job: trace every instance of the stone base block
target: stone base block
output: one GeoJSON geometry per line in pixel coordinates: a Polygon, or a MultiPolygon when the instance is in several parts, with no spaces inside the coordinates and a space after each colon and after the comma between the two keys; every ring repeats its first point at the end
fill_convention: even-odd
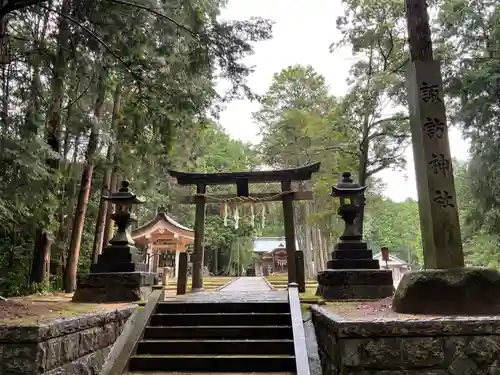
{"type": "Polygon", "coordinates": [[[327,269],[339,270],[340,269],[369,269],[378,270],[380,267],[380,262],[376,259],[368,259],[332,259],[327,262],[327,269]]]}
{"type": "Polygon", "coordinates": [[[388,270],[334,270],[328,269],[318,274],[318,287],[317,294],[328,300],[368,299],[366,300],[380,299],[392,296],[394,291],[392,275],[392,271],[388,270]]]}
{"type": "Polygon", "coordinates": [[[126,273],[94,273],[78,275],[77,288],[73,297],[73,302],[89,302],[98,303],[121,302],[133,302],[141,300],[146,300],[148,296],[152,291],[156,274],[145,272],[130,272],[126,273]]]}
{"type": "Polygon", "coordinates": [[[500,314],[500,274],[497,270],[484,268],[460,268],[444,270],[428,270],[411,272],[404,275],[395,293],[392,304],[394,312],[414,314],[466,315],[491,315],[500,314]]]}
{"type": "Polygon", "coordinates": [[[409,317],[389,311],[379,315],[375,312],[357,314],[356,316],[338,315],[327,307],[311,306],[313,313],[312,319],[315,328],[319,354],[324,375],[482,375],[500,375],[500,316],[477,317],[465,316],[456,317],[434,316],[409,317]]]}

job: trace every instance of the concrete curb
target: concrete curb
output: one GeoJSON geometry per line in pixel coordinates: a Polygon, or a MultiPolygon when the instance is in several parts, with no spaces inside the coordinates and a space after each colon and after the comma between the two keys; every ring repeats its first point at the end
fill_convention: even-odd
{"type": "Polygon", "coordinates": [[[242,277],[237,277],[227,283],[217,288],[215,291],[219,292],[233,283],[237,280],[241,278],[242,277]]]}
{"type": "Polygon", "coordinates": [[[275,291],[277,290],[270,282],[265,276],[261,276],[262,280],[263,279],[270,289],[271,290],[275,291]]]}

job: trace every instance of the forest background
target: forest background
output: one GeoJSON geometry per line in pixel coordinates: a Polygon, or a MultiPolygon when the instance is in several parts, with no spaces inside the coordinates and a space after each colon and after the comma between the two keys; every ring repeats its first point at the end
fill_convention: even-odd
{"type": "MultiPolygon", "coordinates": [[[[218,16],[226,3],[221,0],[145,1],[138,3],[121,0],[72,1],[68,0],[34,1],[7,0],[0,7],[0,295],[9,296],[49,289],[74,290],[77,272],[86,272],[112,231],[109,209],[99,196],[115,189],[121,179],[130,179],[133,190],[148,200],[138,210],[138,225],[152,219],[161,204],[181,224],[193,226],[193,207],[178,204],[179,197],[188,193],[168,177],[167,169],[210,172],[293,167],[318,161],[323,163],[319,174],[296,189],[313,189],[315,200],[295,204],[297,240],[305,256],[309,277],[324,267],[342,227],[336,215],[338,202],[328,195],[342,171],[352,171],[359,183],[369,185],[362,224],[364,236],[373,250],[387,245],[392,253],[416,267],[423,265],[417,203],[411,199],[399,203],[382,196],[383,184],[376,173],[406,166],[404,152],[410,141],[404,78],[408,59],[403,1],[343,0],[345,14],[336,21],[343,38],[332,43],[331,50],[348,46],[356,58],[348,79],[348,93],[334,97],[324,78],[310,66],[291,66],[275,74],[270,88],[261,95],[251,92],[246,82],[253,69],[243,63],[256,42],[272,38],[271,20],[224,21],[218,16]],[[225,102],[246,96],[260,103],[254,117],[262,132],[262,142],[256,146],[232,139],[216,121],[225,102]],[[222,77],[232,84],[226,92],[217,92],[217,83],[222,77]]],[[[431,4],[437,15],[433,28],[437,57],[442,61],[449,121],[470,139],[470,161],[453,161],[465,250],[468,264],[499,267],[500,213],[499,186],[500,144],[498,98],[500,94],[500,5],[478,0],[435,0],[431,4]]],[[[238,228],[224,225],[219,206],[208,205],[205,244],[206,264],[212,272],[236,274],[251,261],[252,239],[257,236],[281,236],[284,228],[280,203],[268,203],[265,216],[257,215],[253,226],[249,211],[243,212],[238,228]],[[219,270],[213,270],[214,249],[218,249],[219,270]]],[[[273,186],[255,186],[253,191],[273,191],[273,186]]],[[[213,188],[210,193],[230,191],[230,187],[213,188]]]]}

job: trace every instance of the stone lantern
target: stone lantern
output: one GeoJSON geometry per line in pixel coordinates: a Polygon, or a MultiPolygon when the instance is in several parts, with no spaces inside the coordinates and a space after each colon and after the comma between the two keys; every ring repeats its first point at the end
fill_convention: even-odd
{"type": "Polygon", "coordinates": [[[111,218],[116,222],[116,231],[108,245],[104,247],[98,258],[98,262],[91,267],[91,273],[78,275],[77,286],[73,301],[84,302],[130,302],[147,299],[153,285],[155,274],[147,272],[148,267],[135,245],[130,233],[130,225],[135,219],[133,212],[135,205],[143,203],[136,195],[129,190],[129,181],[123,181],[119,190],[101,198],[116,206],[111,218]]]}
{"type": "Polygon", "coordinates": [[[393,285],[392,272],[388,270],[380,270],[379,260],[373,259],[372,252],[362,240],[362,234],[358,231],[355,221],[360,213],[360,207],[357,203],[364,193],[366,186],[361,186],[353,181],[349,172],[343,172],[341,182],[332,188],[331,196],[340,198],[340,206],[337,213],[345,223],[344,233],[339,237],[339,241],[332,253],[332,259],[327,262],[327,270],[318,273],[318,294],[329,300],[364,299],[376,299],[388,297],[393,294],[393,285]]]}

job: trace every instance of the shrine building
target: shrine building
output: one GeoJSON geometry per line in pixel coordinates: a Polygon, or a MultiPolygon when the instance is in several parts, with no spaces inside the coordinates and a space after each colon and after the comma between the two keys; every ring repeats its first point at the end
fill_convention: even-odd
{"type": "Polygon", "coordinates": [[[256,276],[268,276],[274,274],[287,274],[288,268],[287,254],[284,237],[259,237],[254,240],[254,267],[256,276]]]}
{"type": "Polygon", "coordinates": [[[167,214],[163,208],[159,208],[156,216],[154,219],[142,226],[132,230],[131,235],[137,246],[144,248],[145,258],[145,262],[148,266],[148,272],[162,272],[162,267],[171,267],[174,271],[172,277],[178,277],[179,254],[186,251],[187,247],[194,242],[194,231],[182,225],[169,216],[167,214]]]}

